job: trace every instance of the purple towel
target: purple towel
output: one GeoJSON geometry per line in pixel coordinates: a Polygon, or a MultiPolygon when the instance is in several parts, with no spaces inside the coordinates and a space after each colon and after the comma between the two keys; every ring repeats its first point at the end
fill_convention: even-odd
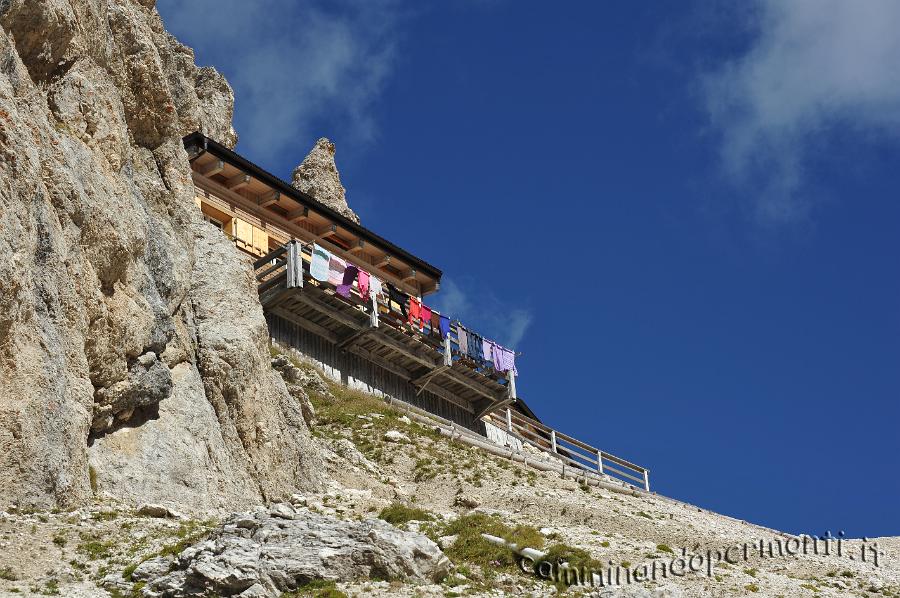
{"type": "Polygon", "coordinates": [[[495,370],[505,372],[511,371],[514,375],[517,375],[517,371],[515,367],[515,356],[514,352],[499,345],[492,343],[491,351],[495,370]]]}
{"type": "Polygon", "coordinates": [[[359,271],[357,267],[353,265],[347,265],[344,271],[342,284],[338,285],[336,288],[337,293],[346,298],[350,298],[350,290],[359,271]]]}
{"type": "Polygon", "coordinates": [[[493,342],[487,339],[483,339],[483,356],[484,360],[488,361],[492,361],[492,347],[495,346],[493,342]]]}

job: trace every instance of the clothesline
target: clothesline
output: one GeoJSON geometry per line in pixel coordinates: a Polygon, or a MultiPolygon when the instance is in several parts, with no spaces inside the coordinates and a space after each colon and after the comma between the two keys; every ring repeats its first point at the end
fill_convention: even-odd
{"type": "MultiPolygon", "coordinates": [[[[406,294],[389,283],[385,283],[360,267],[332,253],[314,242],[306,243],[296,241],[302,249],[309,246],[311,258],[309,276],[321,282],[327,282],[335,287],[337,293],[346,299],[350,298],[350,290],[355,282],[363,301],[368,302],[371,298],[373,310],[377,310],[377,296],[385,294],[386,285],[388,311],[395,311],[391,303],[396,303],[403,318],[423,336],[427,325],[430,336],[438,336],[442,339],[449,338],[451,325],[449,317],[424,304],[416,297],[406,294]]],[[[458,351],[462,356],[492,364],[494,370],[516,374],[515,357],[523,354],[511,350],[471,330],[455,319],[458,351]]]]}

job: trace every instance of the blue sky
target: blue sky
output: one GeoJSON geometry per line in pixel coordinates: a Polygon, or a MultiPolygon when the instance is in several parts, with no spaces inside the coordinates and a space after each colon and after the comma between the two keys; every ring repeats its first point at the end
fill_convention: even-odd
{"type": "Polygon", "coordinates": [[[750,521],[794,532],[846,531],[849,536],[900,535],[898,458],[900,410],[900,168],[900,4],[888,1],[853,3],[834,0],[742,3],[623,3],[571,2],[548,11],[545,3],[492,0],[440,3],[346,0],[336,2],[158,0],[167,29],[196,50],[198,63],[218,67],[235,87],[238,151],[286,179],[320,135],[332,138],[349,201],[365,225],[445,270],[442,292],[430,302],[519,351],[520,393],[548,424],[651,469],[651,482],[659,492],[750,521]]]}

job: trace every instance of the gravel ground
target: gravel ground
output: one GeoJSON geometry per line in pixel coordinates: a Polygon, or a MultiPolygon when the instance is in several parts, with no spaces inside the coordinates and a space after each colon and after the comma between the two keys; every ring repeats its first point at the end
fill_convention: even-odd
{"type": "MultiPolygon", "coordinates": [[[[390,505],[400,503],[430,512],[439,522],[475,512],[492,514],[508,525],[524,524],[538,528],[548,544],[561,543],[586,550],[590,555],[620,572],[656,562],[659,569],[692,560],[699,572],[620,585],[614,589],[580,588],[569,594],[641,597],[784,596],[836,597],[857,596],[900,598],[900,538],[871,540],[867,546],[879,545],[879,567],[874,566],[869,549],[867,562],[861,562],[862,541],[843,542],[841,557],[833,544],[831,555],[779,555],[777,542],[786,542],[786,535],[656,496],[637,496],[584,486],[555,474],[541,472],[436,435],[429,429],[392,413],[352,412],[333,417],[319,405],[320,422],[312,429],[325,448],[330,487],[326,493],[306,496],[309,509],[349,519],[371,517],[390,505]],[[733,564],[718,562],[708,569],[698,556],[752,544],[744,561],[742,548],[731,549],[733,564]],[[772,544],[774,555],[759,557],[759,540],[772,544]]],[[[153,555],[177,552],[205,534],[225,513],[208,512],[164,517],[139,516],[135,505],[116,504],[100,496],[93,506],[69,512],[23,513],[12,507],[0,512],[0,596],[131,596],[135,588],[123,579],[136,564],[153,555]]],[[[555,596],[556,587],[520,570],[486,571],[490,564],[457,563],[461,569],[442,584],[414,585],[383,581],[339,583],[336,588],[349,596],[555,596]]],[[[414,520],[403,525],[416,531],[424,526],[414,520]]]]}

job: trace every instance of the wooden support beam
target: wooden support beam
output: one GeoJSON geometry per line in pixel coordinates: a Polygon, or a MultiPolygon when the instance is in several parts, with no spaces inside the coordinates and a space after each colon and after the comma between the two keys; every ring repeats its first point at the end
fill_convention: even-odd
{"type": "Polygon", "coordinates": [[[309,216],[309,210],[306,206],[298,209],[288,212],[285,218],[289,221],[293,223],[298,223],[308,218],[309,216]]]}
{"type": "Polygon", "coordinates": [[[418,387],[417,396],[424,390],[426,386],[442,372],[449,367],[445,365],[440,365],[431,371],[422,375],[411,381],[411,385],[418,387]]]}
{"type": "Polygon", "coordinates": [[[387,254],[385,254],[375,265],[380,268],[390,264],[391,260],[391,256],[387,254]]]}
{"type": "Polygon", "coordinates": [[[413,349],[407,345],[396,340],[381,331],[372,338],[407,357],[425,366],[433,369],[438,365],[431,357],[413,349]]]}
{"type": "Polygon", "coordinates": [[[220,160],[214,160],[214,161],[204,166],[201,167],[196,171],[200,174],[204,176],[209,177],[219,173],[224,169],[224,162],[220,160]]]}
{"type": "Polygon", "coordinates": [[[409,381],[413,386],[422,386],[428,382],[434,376],[444,370],[446,366],[439,366],[423,374],[409,381]]]}
{"type": "Polygon", "coordinates": [[[416,280],[416,276],[417,272],[414,268],[409,269],[403,276],[402,280],[408,283],[416,280]]]}
{"type": "Polygon", "coordinates": [[[451,368],[446,371],[445,375],[462,385],[463,385],[486,398],[492,401],[499,401],[506,398],[506,394],[505,392],[499,395],[496,393],[483,387],[464,375],[451,368]]]}
{"type": "Polygon", "coordinates": [[[478,418],[484,417],[488,415],[494,411],[494,401],[482,398],[472,402],[472,407],[478,418]]]}
{"type": "Polygon", "coordinates": [[[280,192],[275,190],[271,190],[267,192],[262,194],[257,197],[257,202],[260,207],[268,207],[279,202],[280,198],[280,192]]]}
{"type": "Polygon", "coordinates": [[[287,289],[283,288],[275,288],[260,295],[260,303],[265,311],[278,305],[287,299],[294,291],[291,289],[287,289]]]}
{"type": "Polygon", "coordinates": [[[352,254],[357,256],[365,253],[364,246],[365,248],[365,241],[362,239],[358,239],[355,245],[348,250],[352,254]]]}
{"type": "Polygon", "coordinates": [[[236,191],[248,185],[251,178],[249,174],[240,173],[228,179],[225,183],[226,188],[232,191],[236,191]]]}
{"type": "Polygon", "coordinates": [[[349,351],[377,365],[382,368],[399,376],[405,380],[409,380],[412,374],[403,367],[393,363],[369,350],[359,346],[351,346],[349,351]]]}
{"type": "Polygon", "coordinates": [[[511,400],[503,400],[501,401],[491,401],[486,404],[481,402],[477,404],[482,408],[478,409],[476,406],[476,418],[479,419],[501,408],[510,404],[511,400]]]}
{"type": "Polygon", "coordinates": [[[277,316],[285,319],[333,343],[337,343],[339,339],[335,333],[317,324],[299,316],[286,309],[279,307],[275,307],[268,310],[273,314],[277,316]]]}
{"type": "Polygon", "coordinates": [[[325,315],[355,330],[359,330],[368,327],[368,322],[362,322],[332,307],[324,305],[318,300],[310,296],[315,293],[311,286],[303,293],[299,293],[293,298],[297,301],[307,305],[325,315]]]}
{"type": "Polygon", "coordinates": [[[331,237],[337,236],[337,225],[332,223],[321,229],[317,232],[317,236],[323,239],[328,239],[331,237]]]}
{"type": "Polygon", "coordinates": [[[364,328],[366,329],[358,330],[349,334],[340,340],[337,344],[338,348],[343,351],[347,350],[352,345],[358,342],[370,334],[374,330],[371,328],[364,328]]]}

